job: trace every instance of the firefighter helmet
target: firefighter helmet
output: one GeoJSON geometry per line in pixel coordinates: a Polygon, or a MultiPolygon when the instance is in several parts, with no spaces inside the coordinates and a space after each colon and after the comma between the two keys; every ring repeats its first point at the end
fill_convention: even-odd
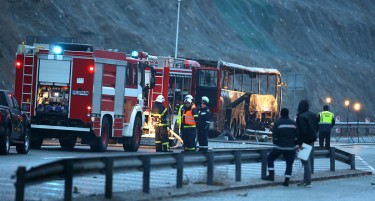
{"type": "Polygon", "coordinates": [[[209,103],[209,98],[207,96],[203,96],[202,99],[202,103],[207,104],[209,103]]]}
{"type": "Polygon", "coordinates": [[[155,101],[156,102],[163,103],[165,100],[163,96],[164,95],[158,95],[155,101]]]}
{"type": "Polygon", "coordinates": [[[188,98],[186,98],[184,102],[184,103],[188,103],[192,104],[192,99],[188,98]]]}
{"type": "Polygon", "coordinates": [[[185,99],[189,99],[193,100],[194,99],[192,95],[189,94],[185,96],[185,99]]]}

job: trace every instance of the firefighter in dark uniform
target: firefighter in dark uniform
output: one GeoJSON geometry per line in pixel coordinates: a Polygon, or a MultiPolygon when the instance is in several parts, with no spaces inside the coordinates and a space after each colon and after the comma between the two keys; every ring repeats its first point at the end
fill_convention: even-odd
{"type": "Polygon", "coordinates": [[[196,108],[194,107],[192,103],[192,99],[188,98],[184,100],[184,105],[181,110],[182,117],[181,122],[181,126],[182,138],[184,142],[184,151],[188,152],[197,150],[196,149],[196,123],[198,119],[198,116],[196,108]]]}
{"type": "Polygon", "coordinates": [[[288,186],[291,177],[293,164],[294,162],[296,151],[296,146],[298,138],[297,130],[296,128],[296,124],[293,120],[289,119],[289,111],[286,107],[281,110],[281,117],[275,122],[273,132],[272,134],[274,146],[272,150],[268,155],[267,162],[269,175],[261,179],[265,180],[274,181],[275,170],[274,169],[274,163],[275,159],[279,157],[281,154],[284,156],[286,163],[285,177],[284,186],[288,186]]]}
{"type": "Polygon", "coordinates": [[[209,102],[209,101],[208,97],[204,96],[202,98],[200,110],[199,109],[198,116],[197,129],[198,133],[199,151],[203,151],[204,152],[208,150],[208,133],[209,127],[211,120],[211,113],[207,105],[209,102]]]}
{"type": "Polygon", "coordinates": [[[163,96],[159,95],[156,99],[151,111],[151,115],[153,119],[155,131],[155,144],[156,152],[166,152],[170,151],[169,144],[169,139],[167,127],[168,127],[168,122],[167,118],[168,114],[168,109],[162,104],[165,100],[163,96]]]}
{"type": "Polygon", "coordinates": [[[335,120],[334,115],[333,113],[329,111],[329,107],[328,105],[324,105],[323,107],[323,111],[319,113],[318,117],[319,121],[319,146],[322,147],[323,147],[324,144],[326,148],[329,148],[330,146],[330,140],[331,130],[332,128],[335,124],[335,120]],[[324,143],[325,140],[325,145],[324,143]]]}

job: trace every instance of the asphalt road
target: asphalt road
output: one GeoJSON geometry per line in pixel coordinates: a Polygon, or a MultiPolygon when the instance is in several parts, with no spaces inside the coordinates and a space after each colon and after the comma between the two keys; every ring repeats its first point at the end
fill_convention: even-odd
{"type": "MultiPolygon", "coordinates": [[[[374,201],[375,189],[375,144],[347,144],[338,146],[336,142],[335,144],[342,149],[350,152],[356,154],[356,163],[357,167],[366,168],[374,174],[370,176],[363,176],[313,182],[312,188],[304,188],[298,187],[294,184],[287,187],[281,186],[274,186],[262,188],[214,193],[178,198],[185,201],[199,201],[203,200],[208,201],[223,201],[227,200],[238,201],[258,200],[271,201],[288,201],[292,200],[315,201],[319,200],[322,201],[351,201],[355,200],[368,201],[374,201]]],[[[162,200],[174,200],[177,198],[166,198],[162,200]]]]}
{"type": "MultiPolygon", "coordinates": [[[[146,154],[154,151],[153,147],[148,147],[144,146],[136,153],[128,152],[124,152],[121,145],[110,146],[107,152],[101,153],[91,152],[88,146],[78,146],[72,151],[68,151],[62,150],[57,144],[53,145],[44,146],[39,150],[32,150],[26,155],[18,155],[12,146],[10,155],[4,156],[0,156],[0,200],[5,201],[10,200],[14,200],[15,192],[14,184],[15,180],[11,178],[19,166],[25,166],[28,168],[60,159],[78,157],[118,155],[146,154]]],[[[64,183],[61,181],[53,181],[34,186],[27,187],[25,192],[27,200],[54,200],[63,198],[63,187],[64,183]]],[[[374,171],[375,163],[375,145],[369,144],[352,144],[348,145],[344,144],[341,148],[356,154],[357,168],[360,168],[374,171]]],[[[101,176],[95,176],[93,177],[80,177],[74,180],[76,189],[76,193],[72,196],[75,198],[84,196],[101,195],[102,198],[104,178],[101,176]]],[[[130,189],[140,190],[142,182],[142,174],[139,172],[131,172],[129,173],[122,173],[116,177],[121,181],[115,181],[114,186],[114,192],[123,192],[125,188],[130,189]]],[[[284,194],[285,188],[275,187],[270,188],[257,189],[250,192],[231,192],[227,194],[237,200],[253,198],[247,196],[252,195],[256,196],[260,192],[264,191],[265,195],[271,188],[273,194],[284,194]]],[[[175,176],[161,180],[152,174],[151,183],[152,188],[171,186],[175,180],[175,176]]],[[[247,148],[254,145],[249,145],[234,143],[224,144],[226,145],[211,143],[209,145],[215,149],[226,148],[247,148]]],[[[203,171],[195,169],[191,170],[186,170],[186,174],[193,173],[199,176],[200,172],[205,172],[203,167],[203,171]]],[[[359,180],[353,179],[353,183],[365,184],[370,182],[365,179],[359,180]]],[[[318,182],[312,189],[320,189],[320,186],[325,186],[324,182],[318,182]],[[320,185],[318,183],[324,184],[320,185]]],[[[169,170],[160,173],[163,175],[171,175],[169,170]]],[[[341,181],[337,180],[340,184],[338,190],[339,193],[341,190],[341,181]]],[[[365,195],[368,191],[368,188],[363,188],[365,195]]],[[[216,195],[207,195],[207,200],[211,199],[209,198],[216,195]]],[[[348,181],[344,179],[342,183],[344,186],[348,181]]],[[[218,199],[226,200],[224,195],[218,199]]],[[[196,199],[187,197],[182,200],[192,199],[196,199]]],[[[287,190],[296,188],[292,186],[287,190]]],[[[179,148],[176,152],[182,151],[179,148]]],[[[224,172],[229,170],[224,168],[224,172]]],[[[299,190],[295,190],[298,195],[299,190]]],[[[335,145],[340,146],[337,143],[335,145]]]]}

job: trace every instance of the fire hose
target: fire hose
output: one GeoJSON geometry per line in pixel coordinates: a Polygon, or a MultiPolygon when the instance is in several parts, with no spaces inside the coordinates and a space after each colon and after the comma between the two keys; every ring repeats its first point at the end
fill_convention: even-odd
{"type": "Polygon", "coordinates": [[[183,141],[181,137],[168,127],[167,128],[169,133],[174,136],[177,140],[183,144],[183,141]]]}

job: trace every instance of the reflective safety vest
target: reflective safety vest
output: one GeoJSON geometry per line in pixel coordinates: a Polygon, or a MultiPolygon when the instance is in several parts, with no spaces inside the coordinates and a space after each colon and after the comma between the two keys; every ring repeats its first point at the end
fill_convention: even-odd
{"type": "Polygon", "coordinates": [[[167,108],[165,108],[163,112],[161,114],[157,113],[152,113],[151,116],[154,117],[155,122],[155,126],[168,126],[168,121],[166,119],[166,115],[165,117],[167,110],[167,108]]]}
{"type": "Polygon", "coordinates": [[[192,109],[187,111],[183,114],[184,118],[184,124],[186,125],[190,125],[190,126],[194,125],[195,127],[196,123],[192,112],[192,109]]]}
{"type": "Polygon", "coordinates": [[[184,104],[181,104],[178,110],[178,113],[176,123],[178,126],[181,126],[182,113],[181,115],[182,112],[181,112],[183,105],[184,104]]]}
{"type": "Polygon", "coordinates": [[[319,124],[332,124],[332,121],[334,117],[334,114],[328,111],[324,111],[320,113],[320,120],[319,124]]]}
{"type": "Polygon", "coordinates": [[[193,111],[195,108],[194,104],[189,110],[184,110],[182,116],[183,118],[184,128],[189,128],[189,127],[193,128],[194,126],[194,129],[197,125],[197,121],[196,123],[195,118],[198,118],[198,114],[193,114],[193,111]]]}

